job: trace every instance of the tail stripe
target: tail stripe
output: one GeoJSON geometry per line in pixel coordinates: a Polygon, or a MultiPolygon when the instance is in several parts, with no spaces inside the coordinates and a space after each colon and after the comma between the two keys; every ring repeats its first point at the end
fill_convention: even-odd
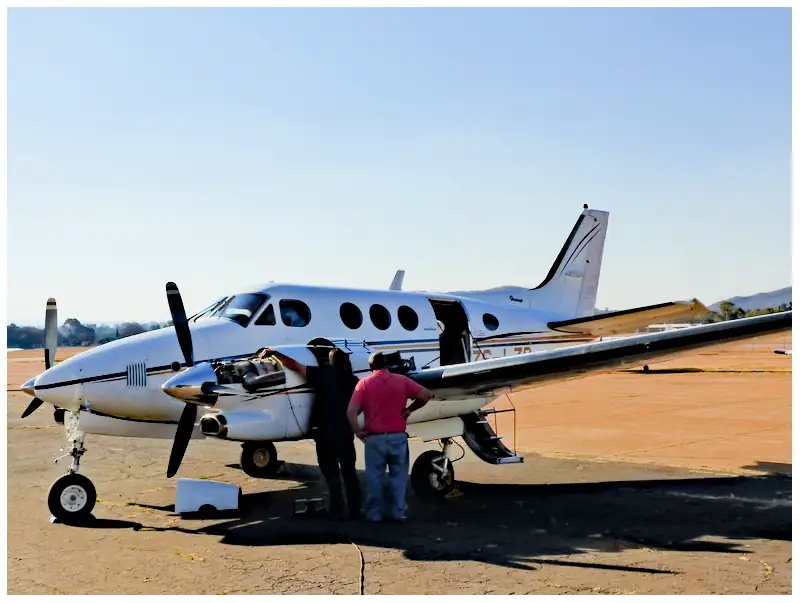
{"type": "Polygon", "coordinates": [[[532,289],[533,290],[544,288],[554,277],[576,234],[580,227],[585,216],[582,214],[578,219],[555,261],[551,267],[550,270],[542,283],[532,289]]]}
{"type": "Polygon", "coordinates": [[[562,274],[573,258],[581,253],[585,247],[589,245],[593,239],[597,236],[600,226],[598,223],[592,230],[587,233],[575,249],[568,260],[564,263],[564,267],[561,272],[562,274]],[[591,238],[587,239],[591,234],[591,238]]]}

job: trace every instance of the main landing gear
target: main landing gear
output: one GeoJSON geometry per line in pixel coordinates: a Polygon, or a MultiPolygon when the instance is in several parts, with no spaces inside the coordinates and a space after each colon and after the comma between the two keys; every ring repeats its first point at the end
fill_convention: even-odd
{"type": "MultiPolygon", "coordinates": [[[[415,461],[411,471],[411,485],[416,495],[423,499],[428,500],[442,498],[454,490],[455,486],[453,462],[448,456],[449,448],[455,442],[450,438],[444,438],[441,442],[442,452],[432,451],[423,452],[415,461]]],[[[462,459],[463,454],[456,461],[462,459]]]]}
{"type": "Polygon", "coordinates": [[[277,450],[273,443],[269,442],[246,442],[242,444],[242,451],[240,459],[240,464],[242,469],[248,476],[256,478],[267,478],[274,477],[283,463],[283,461],[278,460],[277,450]]]}
{"type": "Polygon", "coordinates": [[[55,459],[55,463],[66,457],[72,457],[72,462],[66,475],[59,478],[51,485],[48,497],[48,507],[55,520],[68,524],[79,524],[85,522],[90,516],[96,502],[96,489],[88,478],[78,473],[79,469],[80,458],[86,451],[84,446],[85,434],[80,431],[78,414],[67,411],[64,416],[68,445],[72,447],[69,452],[55,459]]]}

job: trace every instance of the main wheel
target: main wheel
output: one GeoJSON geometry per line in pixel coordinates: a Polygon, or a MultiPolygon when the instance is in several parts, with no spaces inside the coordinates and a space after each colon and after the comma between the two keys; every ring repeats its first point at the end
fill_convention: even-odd
{"type": "Polygon", "coordinates": [[[442,453],[435,451],[426,451],[417,458],[413,465],[411,473],[411,484],[416,495],[423,499],[429,499],[442,498],[453,490],[455,486],[454,471],[452,462],[447,463],[444,475],[434,467],[433,462],[441,458],[442,453]]]}
{"type": "Polygon", "coordinates": [[[69,473],[56,480],[51,486],[48,496],[48,506],[51,513],[57,520],[63,523],[72,524],[82,523],[88,519],[96,503],[96,489],[89,479],[79,473],[69,473]]]}
{"type": "Polygon", "coordinates": [[[240,460],[241,468],[248,476],[258,478],[274,477],[282,463],[277,459],[277,451],[274,445],[270,442],[247,442],[242,445],[242,452],[240,460]]]}

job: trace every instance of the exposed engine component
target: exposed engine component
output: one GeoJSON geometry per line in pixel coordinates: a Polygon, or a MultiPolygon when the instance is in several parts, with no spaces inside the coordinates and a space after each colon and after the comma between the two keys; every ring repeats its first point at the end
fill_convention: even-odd
{"type": "Polygon", "coordinates": [[[282,367],[278,361],[272,357],[262,358],[258,355],[247,359],[231,362],[217,362],[213,364],[219,385],[226,385],[241,384],[246,391],[250,393],[262,388],[285,383],[286,379],[282,367]]]}
{"type": "Polygon", "coordinates": [[[403,359],[399,351],[395,351],[384,355],[387,363],[387,367],[390,372],[407,375],[411,372],[416,370],[415,362],[413,357],[407,359],[403,359]]]}

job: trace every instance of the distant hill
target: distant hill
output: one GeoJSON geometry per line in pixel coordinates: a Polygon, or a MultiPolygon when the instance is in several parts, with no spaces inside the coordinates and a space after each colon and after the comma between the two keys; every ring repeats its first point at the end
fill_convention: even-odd
{"type": "Polygon", "coordinates": [[[741,308],[746,311],[770,307],[777,307],[783,304],[790,304],[792,300],[792,286],[768,292],[760,293],[748,296],[741,296],[733,297],[727,300],[721,300],[708,307],[713,311],[718,312],[720,305],[723,301],[729,301],[736,306],[741,308]]]}

